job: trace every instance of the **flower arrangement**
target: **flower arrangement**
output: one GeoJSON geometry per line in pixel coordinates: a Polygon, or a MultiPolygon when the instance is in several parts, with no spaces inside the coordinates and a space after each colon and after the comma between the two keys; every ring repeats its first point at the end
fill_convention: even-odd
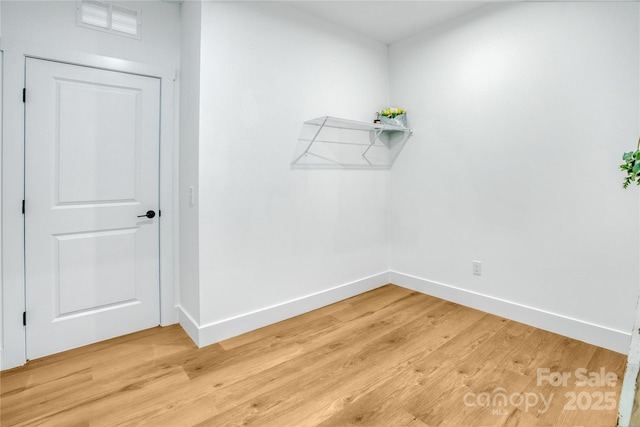
{"type": "Polygon", "coordinates": [[[386,109],[379,112],[379,115],[384,117],[395,118],[399,115],[407,113],[406,112],[406,111],[400,108],[391,107],[386,109]]]}
{"type": "Polygon", "coordinates": [[[378,112],[376,115],[379,122],[385,125],[389,125],[407,128],[406,110],[399,108],[391,107],[378,112]]]}

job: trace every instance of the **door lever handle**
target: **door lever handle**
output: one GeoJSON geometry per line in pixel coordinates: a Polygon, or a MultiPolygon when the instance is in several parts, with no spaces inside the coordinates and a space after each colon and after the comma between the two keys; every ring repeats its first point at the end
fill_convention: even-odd
{"type": "Polygon", "coordinates": [[[150,219],[154,218],[156,214],[155,213],[153,210],[148,210],[146,214],[137,216],[138,218],[145,217],[150,219]]]}

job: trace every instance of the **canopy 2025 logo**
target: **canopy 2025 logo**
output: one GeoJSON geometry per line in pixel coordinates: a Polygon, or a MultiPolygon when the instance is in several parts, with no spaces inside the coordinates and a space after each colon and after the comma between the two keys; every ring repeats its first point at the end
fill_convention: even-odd
{"type": "MultiPolygon", "coordinates": [[[[536,386],[540,388],[550,387],[572,387],[582,389],[579,393],[574,390],[564,393],[564,410],[615,410],[617,406],[617,397],[615,391],[592,390],[595,388],[611,388],[617,385],[618,377],[615,373],[606,371],[603,366],[598,371],[590,372],[585,368],[579,368],[572,372],[555,372],[548,368],[537,368],[536,386]]],[[[555,396],[554,392],[546,393],[533,391],[508,393],[504,387],[499,387],[490,392],[486,391],[480,393],[468,392],[462,397],[466,407],[476,407],[491,408],[494,415],[506,415],[510,412],[508,407],[519,408],[525,411],[536,410],[539,415],[545,413],[550,409],[555,396]]]]}
{"type": "MultiPolygon", "coordinates": [[[[553,372],[548,368],[539,368],[537,371],[537,386],[542,386],[547,383],[554,387],[565,387],[571,384],[576,388],[599,387],[605,387],[610,388],[616,386],[618,381],[618,375],[612,372],[607,372],[605,368],[601,367],[598,371],[590,372],[585,368],[579,368],[573,372],[553,372]]],[[[584,390],[579,392],[573,391],[569,391],[563,394],[566,400],[563,410],[615,410],[617,406],[617,396],[615,391],[590,391],[584,390]]]]}

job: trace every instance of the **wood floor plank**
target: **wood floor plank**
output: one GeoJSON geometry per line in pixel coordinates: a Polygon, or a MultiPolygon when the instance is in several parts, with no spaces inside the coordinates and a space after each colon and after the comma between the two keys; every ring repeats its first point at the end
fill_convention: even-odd
{"type": "Polygon", "coordinates": [[[267,426],[482,426],[554,426],[558,425],[615,426],[616,410],[566,410],[564,392],[614,393],[617,405],[625,363],[623,355],[392,285],[387,286],[208,347],[197,349],[179,326],[155,328],[30,362],[24,367],[0,373],[0,425],[5,426],[223,426],[244,425],[267,426]],[[576,386],[574,381],[561,388],[537,381],[539,367],[558,372],[575,372],[579,367],[594,373],[602,368],[619,376],[616,386],[576,386]],[[511,404],[499,406],[478,404],[477,396],[484,392],[493,398],[500,387],[508,394],[556,394],[552,404],[544,413],[540,401],[528,408],[511,404]],[[472,392],[474,405],[464,404],[472,392]]]}
{"type": "Polygon", "coordinates": [[[567,371],[573,375],[568,382],[569,387],[565,390],[559,389],[558,397],[563,404],[563,410],[558,419],[566,425],[580,425],[586,422],[599,423],[603,424],[617,414],[617,403],[614,408],[604,409],[607,405],[604,401],[600,402],[600,396],[609,394],[617,402],[620,396],[622,378],[624,377],[625,363],[617,354],[600,348],[595,348],[593,352],[585,343],[579,343],[583,348],[581,352],[592,354],[591,360],[583,367],[586,372],[567,371]],[[612,374],[611,386],[608,381],[597,381],[595,377],[597,374],[600,378],[600,373],[603,373],[602,378],[612,374]],[[581,381],[577,375],[587,376],[594,381],[581,381]],[[573,395],[565,397],[565,393],[573,393],[578,397],[572,406],[573,395]],[[583,383],[577,387],[576,383],[583,383]],[[601,408],[592,410],[590,408],[601,408]]]}
{"type": "Polygon", "coordinates": [[[161,367],[153,365],[148,367],[141,366],[120,376],[93,381],[80,383],[73,385],[63,384],[58,388],[47,387],[46,390],[39,390],[36,396],[24,395],[19,401],[14,395],[5,406],[3,397],[2,422],[11,425],[45,425],[51,423],[64,425],[69,422],[88,421],[99,417],[98,407],[106,412],[115,410],[124,411],[138,400],[141,390],[147,391],[149,387],[154,386],[163,390],[169,387],[184,385],[188,384],[188,378],[180,367],[161,367]],[[128,403],[124,406],[110,404],[116,396],[118,401],[128,403]]]}
{"type": "MultiPolygon", "coordinates": [[[[270,393],[259,396],[257,400],[248,402],[251,405],[260,404],[250,416],[242,419],[243,425],[262,425],[266,422],[275,425],[300,425],[307,422],[311,425],[321,422],[333,413],[354,402],[360,397],[385,380],[399,374],[404,368],[403,359],[428,351],[420,340],[411,339],[412,334],[418,335],[419,327],[426,325],[434,326],[434,330],[440,331],[440,339],[444,341],[455,335],[455,331],[463,329],[485,314],[476,311],[473,316],[459,317],[460,306],[446,307],[442,306],[442,316],[424,316],[388,329],[388,333],[374,341],[362,344],[354,354],[338,359],[332,364],[323,368],[320,375],[312,370],[309,375],[299,375],[296,383],[292,382],[270,393]],[[264,402],[278,402],[273,406],[264,402]],[[315,397],[307,400],[305,395],[315,397]],[[399,355],[401,363],[397,363],[399,355]]],[[[211,419],[214,424],[223,425],[240,417],[249,407],[236,407],[231,411],[211,419]]]]}
{"type": "MultiPolygon", "coordinates": [[[[532,334],[523,336],[518,340],[511,343],[507,348],[503,348],[502,354],[494,352],[488,354],[488,359],[492,361],[487,366],[480,368],[474,382],[467,384],[467,392],[473,393],[477,396],[481,393],[488,393],[492,400],[490,405],[486,407],[477,405],[467,411],[462,412],[459,416],[450,418],[445,425],[454,425],[467,423],[472,421],[487,425],[501,425],[517,420],[525,425],[541,425],[538,419],[539,411],[546,411],[542,398],[536,385],[537,368],[550,364],[548,351],[552,353],[557,357],[558,353],[562,353],[561,345],[556,336],[545,331],[535,330],[532,334]],[[496,395],[502,391],[508,397],[516,396],[516,400],[510,401],[503,406],[497,406],[493,404],[496,395]],[[524,401],[527,397],[536,397],[531,406],[524,401]],[[494,376],[490,382],[485,379],[490,375],[492,370],[494,376]],[[530,359],[525,355],[534,355],[530,359]]],[[[543,393],[543,397],[547,398],[550,393],[543,393]]],[[[464,399],[463,395],[458,399],[464,399]]],[[[587,356],[584,361],[588,360],[587,356]]]]}
{"type": "MultiPolygon", "coordinates": [[[[199,375],[194,377],[189,391],[184,393],[172,393],[169,399],[173,399],[170,411],[160,410],[155,413],[140,414],[134,421],[151,425],[162,423],[175,423],[183,419],[202,421],[215,413],[226,410],[262,392],[278,386],[281,380],[288,382],[295,382],[300,373],[299,364],[317,368],[320,362],[325,363],[340,354],[338,350],[353,351],[349,340],[344,337],[345,332],[360,336],[365,332],[370,340],[375,339],[383,330],[385,323],[409,319],[421,311],[429,312],[429,308],[425,309],[419,294],[411,292],[396,293],[396,305],[379,310],[371,317],[371,321],[362,324],[344,323],[324,329],[313,324],[325,322],[321,317],[307,327],[313,330],[307,337],[300,337],[293,327],[288,334],[278,329],[278,339],[269,333],[269,328],[263,328],[266,340],[260,343],[250,341],[225,353],[224,362],[226,368],[230,368],[236,359],[244,363],[248,361],[253,362],[252,366],[260,366],[266,370],[264,374],[247,376],[240,384],[234,384],[239,378],[235,369],[221,369],[213,357],[201,362],[210,365],[205,369],[198,369],[199,374],[206,372],[206,376],[199,375]],[[280,349],[288,346],[304,346],[304,353],[299,356],[295,363],[283,363],[267,370],[268,365],[256,363],[251,354],[259,356],[270,354],[273,349],[280,349]],[[211,397],[211,390],[203,391],[212,384],[215,388],[215,398],[211,397]],[[194,407],[203,409],[194,411],[194,407]],[[331,350],[328,356],[326,351],[331,350]]],[[[445,301],[436,301],[432,309],[442,306],[445,301]]],[[[184,367],[187,361],[177,362],[184,367]]],[[[190,359],[204,359],[201,357],[195,356],[190,359]]]]}
{"type": "Polygon", "coordinates": [[[52,382],[91,367],[94,376],[113,375],[117,371],[139,363],[157,359],[172,353],[188,348],[196,348],[195,344],[189,339],[178,325],[173,325],[166,328],[159,327],[139,332],[140,336],[133,334],[97,343],[91,346],[84,347],[85,353],[80,348],[48,357],[31,361],[24,367],[3,372],[0,393],[4,394],[14,391],[17,387],[22,388],[34,387],[47,382],[52,382]],[[60,354],[68,354],[65,359],[60,354]],[[30,380],[25,382],[25,374],[30,380]],[[118,359],[118,363],[112,362],[118,359]]]}
{"type": "MultiPolygon", "coordinates": [[[[451,384],[452,377],[456,375],[463,379],[467,379],[478,371],[459,364],[460,360],[472,353],[478,346],[478,342],[484,342],[504,329],[507,324],[505,320],[492,316],[481,314],[485,319],[482,323],[484,328],[476,328],[473,322],[462,326],[461,333],[443,334],[454,338],[444,341],[440,347],[434,346],[427,347],[424,351],[405,361],[403,368],[398,374],[393,376],[376,390],[363,398],[361,403],[352,405],[343,412],[329,420],[325,425],[332,425],[347,422],[351,423],[356,419],[368,419],[367,413],[373,408],[380,408],[381,412],[391,411],[402,401],[401,407],[414,416],[423,403],[431,407],[443,390],[432,385],[451,384]],[[442,355],[446,347],[449,353],[455,353],[457,357],[447,358],[452,366],[443,368],[442,355]],[[460,335],[466,339],[457,339],[460,335]]],[[[435,425],[424,419],[418,418],[427,425],[435,425]]],[[[447,390],[458,387],[449,385],[447,390]]],[[[441,333],[445,328],[437,328],[441,333]]],[[[455,332],[449,328],[447,332],[455,332]]],[[[456,400],[457,405],[462,400],[456,400]]]]}
{"type": "MultiPolygon", "coordinates": [[[[394,305],[384,307],[371,315],[367,315],[367,321],[360,323],[349,322],[305,343],[305,350],[293,364],[282,364],[266,370],[260,375],[248,378],[237,384],[227,383],[217,391],[218,400],[215,407],[222,412],[227,411],[227,415],[218,415],[216,421],[223,424],[229,419],[233,419],[242,408],[248,408],[249,413],[264,409],[261,402],[269,401],[283,395],[296,397],[296,389],[320,383],[335,370],[349,365],[357,349],[352,345],[354,337],[359,337],[359,343],[364,346],[379,339],[387,333],[389,325],[402,324],[414,319],[418,313],[441,308],[445,302],[440,301],[430,307],[425,307],[418,294],[413,293],[410,297],[399,298],[394,305]]],[[[221,379],[217,372],[211,372],[212,378],[221,379]]],[[[186,412],[191,410],[190,405],[183,409],[186,412]]],[[[214,421],[202,420],[206,423],[214,421]]],[[[449,311],[443,309],[443,314],[449,311]]],[[[244,354],[238,356],[244,359],[244,354]]],[[[264,417],[260,423],[265,422],[264,417]]]]}

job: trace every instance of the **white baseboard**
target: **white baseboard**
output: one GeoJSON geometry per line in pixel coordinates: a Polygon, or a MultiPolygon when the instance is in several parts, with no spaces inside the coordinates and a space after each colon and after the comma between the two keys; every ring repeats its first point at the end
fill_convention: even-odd
{"type": "Polygon", "coordinates": [[[389,271],[319,292],[247,313],[207,324],[201,325],[182,307],[178,307],[179,323],[195,343],[200,347],[215,343],[322,307],[365,292],[390,283],[433,296],[500,316],[618,352],[627,355],[632,333],[614,329],[517,303],[417,277],[393,271],[389,271]]]}
{"type": "Polygon", "coordinates": [[[178,316],[178,322],[180,325],[189,336],[196,345],[201,346],[198,344],[199,338],[199,328],[198,324],[192,316],[180,305],[177,306],[178,316]]]}
{"type": "Polygon", "coordinates": [[[241,315],[206,324],[200,326],[182,307],[178,307],[179,311],[179,323],[196,344],[200,347],[215,343],[301,314],[311,311],[383,286],[389,283],[388,272],[384,272],[376,275],[298,298],[241,315]]]}
{"type": "Polygon", "coordinates": [[[605,348],[624,354],[628,354],[631,333],[614,329],[573,318],[560,314],[550,312],[498,298],[489,296],[444,284],[397,272],[389,271],[389,281],[397,285],[429,295],[470,307],[562,335],[605,348]]]}

